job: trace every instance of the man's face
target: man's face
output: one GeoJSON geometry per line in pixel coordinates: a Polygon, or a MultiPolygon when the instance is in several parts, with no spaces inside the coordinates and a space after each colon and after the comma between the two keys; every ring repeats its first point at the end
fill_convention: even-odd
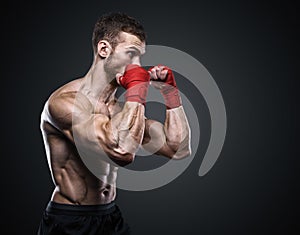
{"type": "Polygon", "coordinates": [[[106,60],[104,67],[105,71],[109,74],[113,76],[114,76],[118,73],[124,73],[125,69],[125,67],[129,64],[136,64],[141,65],[140,62],[140,58],[145,52],[145,42],[143,42],[137,37],[131,34],[123,32],[121,32],[119,36],[120,37],[120,41],[113,51],[106,60]]]}

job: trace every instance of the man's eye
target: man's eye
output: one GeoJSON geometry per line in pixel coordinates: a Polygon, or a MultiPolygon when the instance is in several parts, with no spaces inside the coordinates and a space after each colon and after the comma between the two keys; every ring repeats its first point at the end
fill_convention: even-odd
{"type": "Polygon", "coordinates": [[[132,59],[136,54],[135,52],[131,51],[129,51],[128,54],[132,59]]]}

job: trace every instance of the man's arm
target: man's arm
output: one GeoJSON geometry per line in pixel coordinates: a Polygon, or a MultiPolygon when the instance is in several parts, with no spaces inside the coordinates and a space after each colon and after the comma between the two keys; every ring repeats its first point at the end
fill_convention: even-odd
{"type": "Polygon", "coordinates": [[[90,156],[97,157],[101,157],[104,151],[113,161],[121,165],[124,165],[132,162],[136,151],[140,144],[144,133],[145,120],[144,119],[144,107],[142,104],[135,102],[126,102],[122,111],[111,118],[103,114],[97,113],[93,113],[93,108],[90,102],[85,97],[75,98],[75,93],[70,93],[66,94],[63,94],[50,98],[48,104],[48,108],[50,119],[50,123],[60,130],[68,139],[76,145],[81,151],[90,156]]]}
{"type": "MultiPolygon", "coordinates": [[[[51,117],[51,123],[55,126],[85,154],[96,158],[101,156],[104,152],[115,162],[121,165],[125,165],[132,162],[136,152],[141,143],[144,134],[145,124],[144,114],[145,110],[143,103],[146,93],[136,97],[137,93],[131,90],[127,92],[126,101],[122,111],[112,117],[99,113],[95,113],[94,108],[86,96],[78,92],[70,92],[51,97],[48,103],[49,117],[51,117]]],[[[140,80],[142,84],[149,82],[149,76],[148,72],[139,67],[131,71],[129,74],[125,72],[123,78],[123,82],[130,86],[131,79],[140,80]]],[[[126,90],[129,87],[124,86],[126,90]]]]}
{"type": "Polygon", "coordinates": [[[152,153],[154,153],[175,159],[179,159],[187,156],[191,154],[190,137],[190,128],[181,101],[180,95],[172,71],[168,67],[160,65],[161,66],[155,66],[149,70],[152,79],[151,84],[156,88],[160,90],[166,105],[166,119],[164,125],[156,121],[150,120],[146,120],[145,133],[143,143],[144,148],[152,153]]]}
{"type": "Polygon", "coordinates": [[[182,106],[177,108],[171,109],[166,110],[166,119],[164,125],[157,121],[147,119],[145,123],[145,132],[143,142],[142,144],[143,148],[152,153],[165,156],[169,158],[176,159],[180,159],[188,156],[191,154],[190,137],[190,128],[185,114],[182,106]]]}

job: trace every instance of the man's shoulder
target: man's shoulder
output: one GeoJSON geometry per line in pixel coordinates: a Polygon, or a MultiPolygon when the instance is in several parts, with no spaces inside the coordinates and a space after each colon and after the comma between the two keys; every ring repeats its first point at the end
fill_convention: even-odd
{"type": "Polygon", "coordinates": [[[73,111],[75,102],[77,98],[78,91],[80,88],[80,80],[78,79],[69,82],[63,85],[50,94],[50,95],[44,106],[44,108],[42,114],[42,119],[46,120],[51,123],[54,122],[59,121],[68,122],[71,117],[72,111],[73,111]]]}

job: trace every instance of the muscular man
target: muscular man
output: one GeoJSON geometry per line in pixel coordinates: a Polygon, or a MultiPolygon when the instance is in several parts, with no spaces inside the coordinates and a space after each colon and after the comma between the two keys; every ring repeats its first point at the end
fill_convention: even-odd
{"type": "Polygon", "coordinates": [[[190,155],[190,139],[189,126],[183,109],[173,73],[169,68],[161,65],[155,66],[147,71],[140,65],[140,56],[145,53],[145,45],[146,37],[142,26],[132,17],[119,13],[114,13],[101,16],[94,28],[93,37],[94,61],[86,76],[68,83],[53,92],[46,103],[41,116],[41,127],[49,166],[55,186],[53,194],[43,216],[39,229],[38,234],[129,234],[128,226],[124,222],[120,212],[114,201],[116,197],[117,168],[133,162],[138,148],[142,145],[148,150],[159,155],[178,159],[190,155]],[[145,111],[147,90],[150,83],[161,91],[166,103],[166,119],[164,125],[156,121],[145,118],[145,111]],[[125,100],[123,107],[118,103],[115,97],[116,90],[121,86],[126,89],[125,100]]]}

